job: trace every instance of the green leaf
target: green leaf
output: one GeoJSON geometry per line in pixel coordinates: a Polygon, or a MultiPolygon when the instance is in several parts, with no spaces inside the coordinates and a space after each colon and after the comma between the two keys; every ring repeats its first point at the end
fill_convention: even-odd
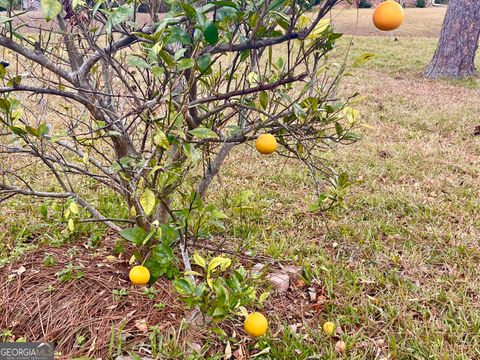
{"type": "Polygon", "coordinates": [[[181,2],[180,5],[183,9],[186,15],[190,20],[194,19],[196,15],[196,11],[191,5],[181,2]]]}
{"type": "Polygon", "coordinates": [[[154,247],[153,252],[153,256],[157,262],[164,264],[168,263],[174,259],[174,254],[172,248],[167,245],[163,244],[159,244],[154,247]]]}
{"type": "Polygon", "coordinates": [[[191,144],[189,143],[185,143],[183,146],[183,147],[185,154],[188,158],[188,159],[194,163],[197,163],[201,158],[200,152],[191,144]]]}
{"type": "Polygon", "coordinates": [[[19,127],[15,126],[11,126],[9,127],[13,134],[14,133],[16,135],[25,135],[28,133],[25,130],[19,127]]]}
{"type": "Polygon", "coordinates": [[[160,57],[166,65],[171,68],[174,66],[174,62],[172,57],[167,51],[163,50],[161,50],[158,55],[160,56],[160,57]]]}
{"type": "Polygon", "coordinates": [[[144,266],[148,268],[150,272],[151,276],[149,283],[153,283],[161,276],[166,274],[168,275],[172,270],[172,263],[174,256],[172,249],[168,246],[164,244],[157,244],[152,250],[150,255],[144,263],[144,266]]]}
{"type": "Polygon", "coordinates": [[[180,71],[184,70],[189,69],[195,66],[195,63],[194,59],[188,58],[184,58],[177,62],[177,69],[180,71]]]}
{"type": "Polygon", "coordinates": [[[96,13],[100,7],[105,1],[106,0],[97,0],[92,10],[92,16],[94,17],[96,13]]]}
{"type": "Polygon", "coordinates": [[[204,269],[206,269],[206,262],[204,258],[200,256],[196,251],[193,256],[193,263],[203,268],[204,269]]]}
{"type": "Polygon", "coordinates": [[[221,317],[225,316],[228,312],[228,308],[223,306],[220,306],[216,307],[212,315],[213,318],[220,317],[221,317]]]}
{"type": "Polygon", "coordinates": [[[129,5],[123,5],[117,8],[114,8],[109,17],[110,22],[111,20],[112,27],[120,24],[125,21],[131,16],[132,12],[133,11],[131,6],[129,5]]]}
{"type": "Polygon", "coordinates": [[[192,41],[189,34],[183,29],[177,26],[175,26],[170,28],[170,36],[168,42],[170,44],[175,42],[179,42],[186,45],[191,45],[192,41]]]}
{"type": "Polygon", "coordinates": [[[47,22],[50,21],[56,17],[61,12],[62,8],[62,6],[60,2],[56,0],[41,0],[41,7],[47,22]]]}
{"type": "Polygon", "coordinates": [[[218,42],[219,35],[218,30],[214,22],[209,22],[204,31],[204,36],[207,42],[208,43],[213,46],[214,45],[218,42]]]}
{"type": "Polygon", "coordinates": [[[152,212],[155,206],[155,204],[156,200],[155,195],[151,190],[147,189],[145,189],[141,196],[140,201],[140,203],[146,215],[149,216],[152,212]]]}
{"type": "Polygon", "coordinates": [[[129,65],[139,68],[144,69],[150,68],[150,64],[147,62],[142,58],[135,55],[130,55],[127,57],[127,61],[129,65]]]}
{"type": "Polygon", "coordinates": [[[286,0],[275,0],[271,2],[268,7],[268,11],[271,11],[276,9],[282,5],[286,0]]]}
{"type": "Polygon", "coordinates": [[[155,77],[159,78],[164,74],[165,70],[163,67],[159,66],[155,66],[152,68],[152,72],[155,77]]]}
{"type": "Polygon", "coordinates": [[[227,337],[228,336],[226,332],[222,329],[218,327],[215,327],[211,328],[212,331],[218,335],[225,337],[227,337]]]}
{"type": "Polygon", "coordinates": [[[38,130],[28,125],[25,125],[25,130],[32,135],[36,137],[39,137],[39,134],[38,130]]]}
{"type": "Polygon", "coordinates": [[[217,139],[218,137],[218,135],[212,130],[208,128],[203,127],[199,127],[189,131],[193,136],[199,139],[203,139],[212,138],[217,139]]]}
{"type": "Polygon", "coordinates": [[[182,279],[176,279],[172,281],[173,284],[177,292],[182,295],[186,295],[191,294],[193,290],[193,286],[189,280],[184,278],[180,278],[182,279]]]}
{"type": "Polygon", "coordinates": [[[43,203],[39,208],[40,214],[45,218],[47,218],[48,214],[48,209],[47,204],[43,203]]]}
{"type": "Polygon", "coordinates": [[[268,93],[265,91],[261,91],[259,95],[259,98],[260,104],[265,111],[268,105],[269,100],[268,93]]]}
{"type": "Polygon", "coordinates": [[[135,228],[128,228],[121,230],[119,234],[124,238],[129,241],[130,241],[139,246],[141,245],[148,234],[147,233],[143,228],[137,227],[133,227],[135,228]]]}
{"type": "Polygon", "coordinates": [[[201,56],[197,59],[197,64],[199,69],[203,72],[207,69],[209,68],[211,61],[211,54],[208,53],[201,56]]]}

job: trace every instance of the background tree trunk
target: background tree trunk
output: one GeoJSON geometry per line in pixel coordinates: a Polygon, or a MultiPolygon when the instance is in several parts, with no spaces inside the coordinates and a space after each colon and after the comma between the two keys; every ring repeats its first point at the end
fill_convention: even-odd
{"type": "Polygon", "coordinates": [[[168,12],[168,7],[165,2],[166,1],[161,0],[160,3],[159,7],[159,11],[160,13],[164,13],[168,12]]]}
{"type": "Polygon", "coordinates": [[[426,76],[430,78],[448,77],[453,78],[457,78],[475,75],[476,71],[474,64],[475,55],[478,47],[478,43],[480,32],[480,2],[477,0],[451,0],[449,4],[443,24],[438,46],[434,56],[426,72],[426,76]]]}

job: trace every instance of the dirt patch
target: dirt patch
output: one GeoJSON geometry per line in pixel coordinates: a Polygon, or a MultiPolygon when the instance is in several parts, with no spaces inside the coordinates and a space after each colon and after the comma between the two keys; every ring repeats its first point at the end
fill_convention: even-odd
{"type": "Polygon", "coordinates": [[[147,294],[145,287],[132,286],[128,279],[129,264],[125,259],[110,257],[111,249],[104,249],[94,252],[79,245],[77,246],[48,247],[29,252],[24,258],[0,269],[0,331],[10,330],[13,334],[13,339],[23,337],[29,341],[56,342],[56,351],[61,352],[60,359],[66,359],[79,356],[102,357],[110,355],[112,343],[111,338],[114,333],[113,348],[115,352],[119,335],[123,351],[143,342],[148,343],[148,329],[154,325],[164,333],[170,328],[177,328],[184,314],[182,305],[175,295],[169,281],[159,279],[147,294]],[[70,268],[71,277],[78,278],[61,282],[58,278],[70,268]],[[49,262],[52,266],[45,266],[43,261],[49,262]]]}

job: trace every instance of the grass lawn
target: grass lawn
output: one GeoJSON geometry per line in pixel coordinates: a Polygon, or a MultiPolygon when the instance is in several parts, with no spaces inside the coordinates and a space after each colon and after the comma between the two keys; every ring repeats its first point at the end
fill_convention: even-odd
{"type": "MultiPolygon", "coordinates": [[[[480,357],[480,287],[478,276],[480,269],[480,205],[479,200],[480,138],[473,135],[475,125],[479,125],[480,93],[477,78],[458,81],[433,81],[424,79],[422,73],[433,54],[445,9],[435,9],[407,9],[405,25],[395,35],[398,39],[376,32],[370,22],[371,10],[338,10],[332,16],[337,27],[347,33],[338,51],[343,52],[350,40],[352,57],[366,52],[376,54],[375,58],[363,67],[352,69],[352,76],[344,81],[341,91],[347,94],[357,91],[365,98],[356,107],[361,111],[363,140],[354,145],[337,149],[333,155],[339,167],[361,182],[353,188],[347,199],[347,210],[328,213],[325,220],[310,213],[307,209],[314,198],[313,189],[304,168],[276,156],[261,157],[250,147],[239,147],[229,160],[209,197],[231,215],[226,236],[240,242],[255,255],[264,255],[302,265],[325,290],[327,301],[319,323],[308,329],[291,330],[288,326],[249,346],[265,351],[258,359],[313,359],[342,357],[334,353],[334,343],[321,333],[321,323],[330,319],[341,326],[347,347],[344,357],[350,359],[472,359],[480,357]],[[243,190],[252,190],[255,210],[239,218],[231,213],[232,199],[243,190]],[[354,29],[351,25],[357,18],[359,26],[354,29]]],[[[6,255],[29,246],[35,237],[47,242],[56,238],[55,224],[44,224],[37,212],[38,204],[18,198],[0,206],[0,254],[6,255]]],[[[302,321],[302,309],[289,318],[275,319],[275,313],[269,314],[278,325],[302,321]]],[[[105,207],[113,206],[105,199],[105,207]]]]}

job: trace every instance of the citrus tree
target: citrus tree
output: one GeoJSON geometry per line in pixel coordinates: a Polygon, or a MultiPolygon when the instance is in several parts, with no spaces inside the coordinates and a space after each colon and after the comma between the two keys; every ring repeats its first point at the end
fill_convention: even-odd
{"type": "MultiPolygon", "coordinates": [[[[0,5],[8,10],[0,19],[0,42],[4,57],[13,64],[8,68],[0,67],[0,111],[0,152],[4,160],[0,166],[0,201],[19,195],[64,199],[67,205],[64,214],[70,230],[74,231],[77,214],[89,213],[92,221],[102,222],[138,246],[136,255],[152,272],[152,281],[166,271],[163,265],[171,261],[177,244],[187,269],[189,265],[186,246],[189,239],[202,237],[207,222],[220,221],[226,216],[214,206],[204,203],[204,195],[231,150],[266,133],[273,135],[279,144],[278,154],[298,160],[308,168],[317,187],[321,203],[333,199],[321,191],[322,179],[332,175],[329,164],[322,158],[322,151],[333,144],[354,142],[358,137],[351,131],[357,113],[335,91],[344,67],[329,61],[328,56],[340,35],[330,26],[327,15],[338,0],[315,1],[316,7],[307,0],[267,0],[169,1],[169,14],[139,13],[140,1],[41,0],[45,22],[35,25],[13,10],[9,0],[1,0],[0,5]],[[129,219],[108,219],[95,205],[90,189],[99,187],[116,193],[130,214],[129,219]],[[54,184],[36,177],[37,173],[47,173],[54,184]]],[[[334,184],[340,188],[346,184],[346,177],[335,177],[334,184]]]]}

